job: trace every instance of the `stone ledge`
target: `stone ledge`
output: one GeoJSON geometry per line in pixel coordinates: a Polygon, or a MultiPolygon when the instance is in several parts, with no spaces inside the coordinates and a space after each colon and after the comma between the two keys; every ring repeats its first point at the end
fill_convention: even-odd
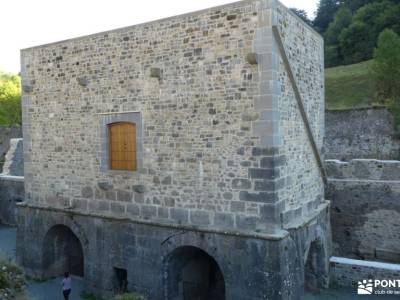
{"type": "Polygon", "coordinates": [[[72,210],[67,208],[64,209],[41,205],[34,205],[23,202],[17,204],[17,208],[20,209],[28,208],[31,209],[42,210],[65,213],[66,214],[73,214],[77,216],[91,217],[96,218],[101,218],[109,220],[120,221],[126,221],[135,223],[139,224],[150,225],[160,227],[166,227],[183,230],[194,231],[219,234],[231,236],[238,236],[243,237],[260,239],[267,240],[273,240],[277,241],[286,238],[289,234],[289,232],[285,230],[276,230],[276,233],[272,233],[252,232],[236,230],[234,231],[220,230],[203,226],[181,225],[174,224],[163,222],[159,222],[152,220],[146,220],[133,218],[121,217],[109,214],[104,214],[104,215],[92,213],[85,213],[77,211],[72,210]]]}
{"type": "Polygon", "coordinates": [[[24,182],[24,176],[16,176],[0,174],[0,180],[10,181],[23,182],[24,182]]]}
{"type": "Polygon", "coordinates": [[[330,276],[335,285],[346,287],[357,287],[359,281],[370,279],[387,280],[393,280],[399,278],[400,274],[400,265],[373,261],[365,261],[340,257],[330,257],[330,276]]]}
{"type": "Polygon", "coordinates": [[[400,161],[394,160],[387,160],[365,159],[353,159],[348,162],[337,160],[326,160],[325,163],[327,169],[328,177],[338,179],[349,179],[372,180],[387,181],[400,180],[400,161]]]}
{"type": "Polygon", "coordinates": [[[400,264],[384,263],[383,262],[369,261],[352,259],[341,257],[336,257],[334,256],[330,258],[330,262],[336,264],[343,264],[347,265],[364,267],[387,270],[398,271],[400,272],[400,264]]]}
{"type": "Polygon", "coordinates": [[[287,224],[284,224],[283,229],[288,230],[298,229],[302,227],[307,225],[316,219],[321,213],[323,211],[329,208],[330,206],[330,201],[326,201],[319,205],[317,209],[315,211],[308,215],[287,224]]]}

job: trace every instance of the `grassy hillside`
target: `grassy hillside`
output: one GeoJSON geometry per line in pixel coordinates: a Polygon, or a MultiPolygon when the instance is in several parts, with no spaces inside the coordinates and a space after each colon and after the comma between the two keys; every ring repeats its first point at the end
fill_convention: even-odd
{"type": "Polygon", "coordinates": [[[369,73],[369,69],[373,60],[371,60],[360,63],[351,65],[329,68],[325,70],[326,82],[326,103],[327,109],[342,109],[366,107],[374,104],[375,92],[374,84],[369,73]]]}

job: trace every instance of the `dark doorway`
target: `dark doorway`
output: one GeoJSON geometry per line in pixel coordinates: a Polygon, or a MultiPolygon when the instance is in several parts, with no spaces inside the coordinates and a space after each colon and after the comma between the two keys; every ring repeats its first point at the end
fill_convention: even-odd
{"type": "Polygon", "coordinates": [[[115,283],[115,289],[117,294],[127,293],[128,277],[127,270],[125,269],[114,267],[115,283]]]}
{"type": "Polygon", "coordinates": [[[310,246],[305,266],[304,281],[305,291],[317,291],[320,289],[325,288],[328,282],[325,252],[322,243],[315,241],[310,244],[310,246]]]}
{"type": "Polygon", "coordinates": [[[225,300],[225,285],[223,275],[216,261],[204,251],[195,247],[186,246],[176,249],[168,258],[166,264],[167,269],[166,274],[165,295],[168,300],[225,300]]]}
{"type": "Polygon", "coordinates": [[[59,276],[67,272],[80,277],[84,277],[84,257],[81,243],[74,233],[66,226],[62,225],[58,225],[51,228],[45,236],[43,248],[43,261],[44,277],[54,277],[59,276]]]}

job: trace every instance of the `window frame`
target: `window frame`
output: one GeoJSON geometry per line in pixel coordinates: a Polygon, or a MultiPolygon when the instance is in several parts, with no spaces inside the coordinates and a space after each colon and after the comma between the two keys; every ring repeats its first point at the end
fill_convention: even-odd
{"type": "Polygon", "coordinates": [[[120,113],[106,113],[100,114],[100,171],[105,172],[112,174],[137,174],[142,167],[143,159],[143,145],[142,141],[143,135],[143,123],[142,116],[140,112],[124,112],[120,113]],[[136,170],[121,170],[111,169],[110,158],[110,138],[109,125],[113,124],[115,123],[131,123],[136,124],[136,170]]]}

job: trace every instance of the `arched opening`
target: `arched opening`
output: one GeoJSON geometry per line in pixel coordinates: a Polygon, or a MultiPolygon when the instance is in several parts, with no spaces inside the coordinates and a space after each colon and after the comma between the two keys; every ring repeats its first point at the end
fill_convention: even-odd
{"type": "Polygon", "coordinates": [[[67,272],[80,277],[84,277],[84,258],[82,246],[76,235],[66,226],[62,225],[58,225],[51,228],[45,236],[43,247],[43,268],[45,277],[54,277],[59,276],[67,272]]]}
{"type": "Polygon", "coordinates": [[[190,246],[185,246],[177,249],[170,254],[166,261],[165,286],[165,299],[170,300],[225,300],[225,285],[223,275],[216,261],[204,251],[198,248],[190,246]]]}
{"type": "Polygon", "coordinates": [[[307,259],[305,265],[304,282],[304,286],[306,291],[318,291],[318,290],[326,287],[328,280],[327,267],[326,262],[325,251],[323,245],[320,241],[313,241],[310,245],[308,254],[307,259]]]}

